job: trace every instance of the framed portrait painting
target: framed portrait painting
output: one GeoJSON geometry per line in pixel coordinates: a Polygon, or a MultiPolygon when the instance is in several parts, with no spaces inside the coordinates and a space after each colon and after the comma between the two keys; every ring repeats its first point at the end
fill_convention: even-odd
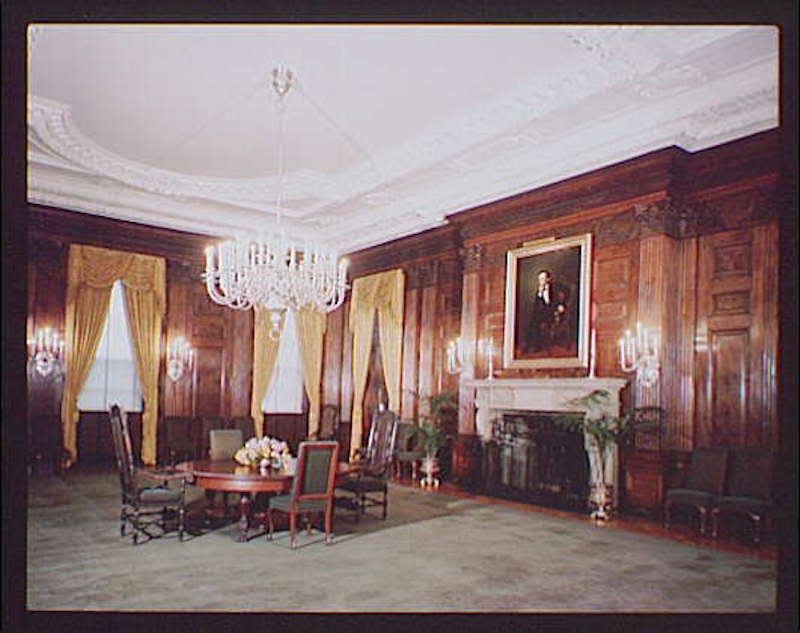
{"type": "Polygon", "coordinates": [[[507,252],[505,323],[503,359],[506,368],[555,368],[588,366],[589,350],[591,267],[591,233],[566,238],[539,240],[507,252]]]}

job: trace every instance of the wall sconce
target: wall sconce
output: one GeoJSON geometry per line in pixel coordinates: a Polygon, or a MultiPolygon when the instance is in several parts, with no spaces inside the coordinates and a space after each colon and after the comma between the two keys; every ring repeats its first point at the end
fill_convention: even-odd
{"type": "Polygon", "coordinates": [[[461,346],[461,341],[460,337],[458,337],[449,341],[446,352],[446,369],[448,374],[456,374],[460,373],[462,369],[463,361],[461,346]]]}
{"type": "Polygon", "coordinates": [[[636,371],[636,379],[643,387],[652,388],[657,384],[660,373],[660,364],[658,356],[658,350],[659,344],[657,335],[638,323],[635,337],[629,330],[625,332],[625,336],[619,340],[620,356],[620,365],[623,371],[628,372],[636,371]]]}
{"type": "Polygon", "coordinates": [[[64,347],[64,341],[59,333],[48,327],[38,329],[33,338],[28,340],[29,354],[29,371],[34,371],[44,378],[52,374],[56,377],[62,375],[62,359],[64,347]]]}
{"type": "Polygon", "coordinates": [[[173,381],[177,381],[192,369],[194,362],[194,350],[189,342],[182,337],[176,337],[170,344],[168,349],[167,366],[167,375],[173,381]]]}

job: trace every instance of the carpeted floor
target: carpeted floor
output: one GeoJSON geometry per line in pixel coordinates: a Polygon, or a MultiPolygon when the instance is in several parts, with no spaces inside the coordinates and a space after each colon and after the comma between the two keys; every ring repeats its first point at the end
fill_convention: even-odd
{"type": "MultiPolygon", "coordinates": [[[[152,611],[421,612],[662,612],[768,612],[775,609],[776,563],[734,553],[714,550],[582,521],[473,501],[401,486],[391,488],[389,520],[365,517],[359,525],[339,518],[333,546],[325,546],[320,533],[300,534],[298,550],[290,550],[287,533],[279,533],[272,543],[257,535],[246,543],[235,543],[236,524],[199,531],[181,544],[174,534],[134,547],[118,534],[118,480],[112,473],[70,473],[61,477],[33,477],[29,486],[27,608],[31,610],[152,611]]],[[[192,488],[190,496],[197,517],[202,515],[203,492],[192,488]]]]}

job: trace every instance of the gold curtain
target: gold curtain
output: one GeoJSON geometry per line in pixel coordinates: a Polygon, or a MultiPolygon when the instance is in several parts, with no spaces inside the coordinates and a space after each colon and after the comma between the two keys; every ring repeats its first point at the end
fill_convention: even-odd
{"type": "MultiPolygon", "coordinates": [[[[271,326],[270,317],[270,312],[256,308],[254,312],[254,342],[251,411],[251,416],[254,421],[256,434],[259,438],[263,436],[263,418],[262,403],[272,379],[279,348],[279,340],[272,340],[268,334],[271,326]]],[[[285,321],[285,313],[281,313],[281,332],[285,321]]]]}
{"type": "MultiPolygon", "coordinates": [[[[65,327],[65,358],[66,368],[61,410],[63,441],[64,447],[68,454],[66,466],[69,467],[77,461],[77,427],[79,416],[77,400],[93,365],[110,305],[111,286],[104,288],[94,288],[84,287],[78,293],[78,287],[72,283],[72,275],[69,273],[65,327]]],[[[73,266],[73,253],[70,249],[68,264],[69,269],[73,266]]]]}
{"type": "Polygon", "coordinates": [[[379,332],[381,347],[381,355],[388,398],[388,409],[399,413],[401,404],[401,378],[402,356],[404,301],[404,278],[402,269],[387,272],[383,287],[383,291],[376,296],[379,319],[379,332]]]}
{"type": "MultiPolygon", "coordinates": [[[[77,461],[77,427],[79,416],[77,401],[94,362],[102,332],[108,313],[112,286],[117,280],[144,295],[153,295],[148,299],[141,299],[136,302],[148,305],[161,316],[165,305],[164,259],[72,243],[69,251],[65,335],[65,358],[67,367],[61,413],[65,449],[69,452],[68,467],[77,461]]],[[[145,390],[146,407],[149,414],[149,425],[143,429],[142,458],[145,463],[155,463],[155,427],[158,409],[157,383],[158,377],[158,355],[161,320],[146,327],[138,326],[139,334],[133,324],[136,319],[132,316],[130,320],[142,384],[145,390]],[[155,352],[139,350],[141,340],[147,336],[146,330],[157,327],[155,352]],[[149,372],[142,372],[141,367],[144,359],[155,356],[156,362],[149,367],[149,372]],[[147,391],[154,370],[156,389],[147,391]]],[[[142,313],[139,318],[143,319],[148,317],[142,313]]]]}
{"type": "Polygon", "coordinates": [[[324,337],[327,325],[327,314],[314,310],[302,310],[297,314],[296,327],[303,369],[305,388],[309,399],[308,436],[315,437],[319,428],[320,400],[320,384],[322,372],[322,364],[324,337]]]}
{"type": "Polygon", "coordinates": [[[154,466],[157,457],[156,452],[158,413],[158,386],[160,363],[160,342],[165,303],[166,280],[165,261],[161,258],[135,255],[131,265],[123,281],[128,319],[133,344],[136,354],[138,371],[145,403],[142,419],[142,433],[141,456],[143,463],[154,466]]]}
{"type": "Polygon", "coordinates": [[[351,433],[351,456],[362,444],[363,411],[362,406],[365,393],[374,321],[374,311],[378,311],[384,373],[389,399],[389,408],[398,412],[400,404],[400,379],[402,344],[402,328],[404,297],[404,276],[401,268],[360,278],[354,281],[352,290],[349,323],[353,338],[353,386],[354,394],[351,433]]]}

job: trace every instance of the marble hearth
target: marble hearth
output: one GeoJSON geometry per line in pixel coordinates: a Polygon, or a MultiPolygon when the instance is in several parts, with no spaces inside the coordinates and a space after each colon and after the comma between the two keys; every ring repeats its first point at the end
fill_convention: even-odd
{"type": "MultiPolygon", "coordinates": [[[[475,389],[476,420],[476,432],[485,443],[492,440],[493,424],[502,420],[504,415],[524,413],[528,414],[570,412],[578,412],[581,410],[570,406],[568,401],[585,396],[595,390],[604,390],[610,395],[604,412],[608,415],[619,416],[621,407],[620,393],[627,383],[625,379],[609,378],[587,378],[508,379],[474,380],[465,381],[464,385],[475,389]]],[[[619,470],[617,451],[613,450],[611,460],[607,465],[607,477],[614,485],[614,506],[618,506],[619,470]]]]}

